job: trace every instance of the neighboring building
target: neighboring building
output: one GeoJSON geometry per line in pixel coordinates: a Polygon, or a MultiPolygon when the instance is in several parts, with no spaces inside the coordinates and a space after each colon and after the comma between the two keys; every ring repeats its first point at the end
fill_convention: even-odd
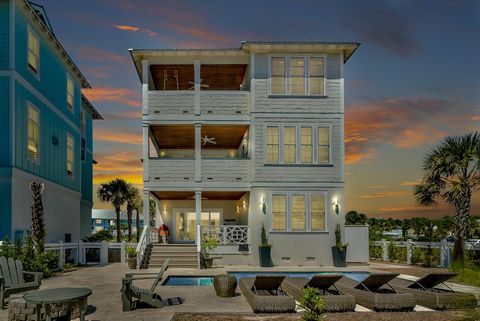
{"type": "Polygon", "coordinates": [[[0,237],[20,237],[32,227],[30,218],[32,195],[28,185],[33,181],[42,181],[45,185],[43,196],[47,241],[56,241],[70,238],[74,240],[90,234],[90,224],[92,204],[92,119],[101,119],[100,115],[81,93],[81,88],[90,88],[89,83],[78,69],[55,36],[43,7],[36,5],[24,0],[2,0],[0,4],[0,206],[0,237]]]}
{"type": "Polygon", "coordinates": [[[389,237],[394,239],[398,239],[403,237],[403,229],[401,228],[397,228],[389,231],[384,231],[383,234],[384,237],[389,237]]]}
{"type": "MultiPolygon", "coordinates": [[[[104,230],[108,230],[111,226],[113,235],[116,236],[116,229],[113,228],[116,226],[116,213],[114,210],[102,209],[92,209],[91,225],[92,227],[91,234],[104,230]]],[[[121,226],[127,226],[128,222],[127,213],[123,211],[120,212],[121,226]]],[[[132,233],[137,233],[136,224],[136,213],[134,213],[132,217],[132,233]]],[[[143,229],[143,214],[140,214],[140,228],[143,229]]],[[[124,235],[128,235],[128,230],[123,230],[124,235]]]]}
{"type": "Polygon", "coordinates": [[[144,209],[148,208],[149,197],[155,199],[157,206],[157,222],[166,224],[171,230],[170,243],[198,243],[200,236],[197,230],[201,224],[202,233],[216,234],[222,245],[215,250],[222,255],[222,264],[258,264],[257,246],[260,242],[261,227],[265,224],[272,247],[273,262],[278,265],[299,264],[332,265],[331,248],[335,243],[335,226],[340,224],[344,236],[344,64],[358,47],[358,43],[283,43],[243,42],[239,49],[131,49],[131,54],[143,88],[143,123],[144,209]]]}

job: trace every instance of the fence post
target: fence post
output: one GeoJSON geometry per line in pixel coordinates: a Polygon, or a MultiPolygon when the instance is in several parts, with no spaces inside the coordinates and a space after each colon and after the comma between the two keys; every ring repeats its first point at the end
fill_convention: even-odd
{"type": "Polygon", "coordinates": [[[107,265],[108,263],[108,245],[106,241],[102,241],[101,243],[100,252],[100,265],[107,265]]]}
{"type": "Polygon", "coordinates": [[[382,244],[382,260],[384,261],[388,261],[388,250],[387,241],[384,239],[381,240],[382,244]]]}
{"type": "Polygon", "coordinates": [[[443,238],[445,239],[441,239],[440,244],[440,264],[442,268],[449,268],[451,263],[450,250],[447,243],[447,239],[443,238]]]}
{"type": "Polygon", "coordinates": [[[412,239],[407,239],[407,264],[412,264],[412,250],[413,248],[412,239]]]}
{"type": "Polygon", "coordinates": [[[77,239],[77,246],[76,253],[74,254],[77,254],[73,256],[74,264],[74,265],[78,265],[79,263],[79,254],[80,248],[79,243],[80,245],[80,241],[81,240],[77,239]]]}
{"type": "Polygon", "coordinates": [[[63,245],[63,241],[60,241],[59,248],[59,257],[58,261],[59,269],[63,269],[65,261],[65,254],[63,245]]]}
{"type": "Polygon", "coordinates": [[[126,241],[122,241],[121,244],[121,263],[126,263],[125,259],[126,255],[126,241]]]}

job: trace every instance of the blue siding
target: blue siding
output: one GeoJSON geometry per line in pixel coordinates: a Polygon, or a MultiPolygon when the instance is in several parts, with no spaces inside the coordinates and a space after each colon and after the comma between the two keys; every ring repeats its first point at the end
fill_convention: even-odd
{"type": "Polygon", "coordinates": [[[11,160],[11,144],[10,115],[10,77],[0,77],[0,114],[1,112],[0,123],[0,168],[10,166],[11,160]]]}
{"type": "Polygon", "coordinates": [[[9,66],[9,53],[10,49],[9,42],[9,29],[10,31],[9,25],[10,21],[9,6],[9,0],[0,0],[0,69],[7,69],[9,66]]]}
{"type": "Polygon", "coordinates": [[[11,168],[0,168],[0,230],[0,240],[3,240],[4,237],[7,236],[11,239],[11,204],[12,200],[11,177],[11,168]]]}
{"type": "Polygon", "coordinates": [[[92,166],[93,161],[92,150],[93,146],[92,141],[92,120],[88,111],[83,109],[87,115],[86,128],[86,136],[85,138],[86,142],[86,146],[85,161],[82,161],[82,183],[81,181],[82,189],[82,199],[93,202],[93,170],[92,166]]]}

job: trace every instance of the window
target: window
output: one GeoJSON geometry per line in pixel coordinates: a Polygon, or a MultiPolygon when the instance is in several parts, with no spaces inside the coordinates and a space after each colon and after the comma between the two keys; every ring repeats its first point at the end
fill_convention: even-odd
{"type": "Polygon", "coordinates": [[[95,224],[102,224],[102,219],[96,219],[95,222],[95,224]]]}
{"type": "Polygon", "coordinates": [[[309,84],[310,94],[321,95],[325,94],[324,81],[324,57],[311,57],[309,61],[309,84]]]}
{"type": "Polygon", "coordinates": [[[286,230],[287,228],[286,209],[286,195],[280,195],[274,194],[276,195],[272,195],[272,229],[275,230],[286,230]]]}
{"type": "Polygon", "coordinates": [[[311,196],[311,230],[314,231],[324,231],[325,229],[325,195],[313,194],[311,196]]]}
{"type": "Polygon", "coordinates": [[[38,73],[39,69],[39,39],[37,35],[30,29],[28,29],[28,66],[31,71],[36,74],[38,73]]]}
{"type": "Polygon", "coordinates": [[[81,136],[84,137],[85,137],[86,133],[86,114],[84,110],[81,110],[81,124],[80,128],[81,136]]]}
{"type": "Polygon", "coordinates": [[[69,109],[73,111],[74,105],[74,83],[72,78],[68,73],[67,76],[67,91],[66,95],[67,105],[69,108],[69,109]]]}
{"type": "Polygon", "coordinates": [[[277,193],[272,194],[272,231],[280,231],[285,232],[289,231],[298,232],[326,232],[326,212],[325,208],[326,192],[293,192],[277,193]]]}
{"type": "Polygon", "coordinates": [[[305,216],[306,214],[305,199],[305,195],[292,195],[291,199],[292,203],[292,230],[303,230],[307,229],[305,224],[306,220],[305,216]]]}
{"type": "Polygon", "coordinates": [[[330,153],[329,132],[329,128],[321,127],[319,127],[318,130],[318,163],[322,164],[323,163],[329,163],[330,161],[330,153]]]}
{"type": "Polygon", "coordinates": [[[296,127],[285,127],[284,130],[284,138],[283,142],[284,148],[284,163],[286,164],[291,163],[295,163],[296,161],[296,127]]]}
{"type": "Polygon", "coordinates": [[[81,140],[81,161],[85,161],[86,159],[86,142],[85,138],[82,137],[81,140]]]}
{"type": "Polygon", "coordinates": [[[286,94],[286,89],[285,87],[286,83],[286,59],[283,57],[273,57],[271,60],[271,94],[286,94]]]}
{"type": "Polygon", "coordinates": [[[297,94],[305,95],[305,57],[291,57],[290,60],[289,70],[290,82],[290,93],[294,95],[297,94]]]}
{"type": "Polygon", "coordinates": [[[39,112],[36,108],[29,104],[28,107],[28,159],[35,161],[38,161],[39,157],[39,112]]]}
{"type": "Polygon", "coordinates": [[[277,127],[267,127],[267,163],[276,164],[279,162],[279,128],[277,127]]]}
{"type": "Polygon", "coordinates": [[[74,151],[75,149],[74,144],[74,140],[73,136],[67,133],[67,174],[70,178],[74,176],[74,151]]]}
{"type": "Polygon", "coordinates": [[[270,91],[272,95],[325,95],[325,57],[294,56],[286,57],[272,57],[270,72],[271,86],[270,91]]]}
{"type": "Polygon", "coordinates": [[[312,163],[312,153],[313,149],[312,138],[312,128],[310,127],[302,127],[301,130],[301,142],[300,159],[301,163],[312,163]]]}

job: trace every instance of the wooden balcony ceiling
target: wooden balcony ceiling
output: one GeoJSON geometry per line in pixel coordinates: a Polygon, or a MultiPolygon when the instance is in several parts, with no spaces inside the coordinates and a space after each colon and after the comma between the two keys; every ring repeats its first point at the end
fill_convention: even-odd
{"type": "MultiPolygon", "coordinates": [[[[151,127],[152,134],[160,149],[195,149],[195,135],[194,126],[190,125],[164,125],[151,127]]],[[[203,125],[201,131],[201,137],[213,138],[216,144],[210,143],[202,144],[202,149],[235,149],[239,147],[248,128],[248,125],[203,125]]]]}
{"type": "MultiPolygon", "coordinates": [[[[224,191],[220,192],[206,191],[202,193],[202,201],[209,200],[239,200],[247,192],[241,191],[227,191],[229,192],[224,191]]],[[[158,199],[163,200],[190,200],[194,201],[195,193],[186,191],[164,191],[160,192],[152,192],[158,199]]]]}
{"type": "MultiPolygon", "coordinates": [[[[244,78],[247,66],[246,64],[206,64],[201,66],[201,90],[239,90],[244,78]]],[[[194,79],[194,65],[151,65],[150,70],[154,84],[156,90],[192,90],[194,79]],[[177,84],[177,77],[178,79],[178,87],[177,84]]]]}

